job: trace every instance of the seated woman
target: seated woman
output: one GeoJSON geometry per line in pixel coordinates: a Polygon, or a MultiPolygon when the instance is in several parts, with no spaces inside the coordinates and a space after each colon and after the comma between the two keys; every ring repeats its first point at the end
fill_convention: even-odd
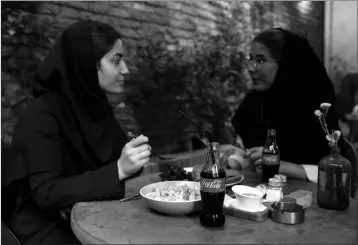
{"type": "MultiPolygon", "coordinates": [[[[319,121],[314,114],[315,109],[319,109],[321,103],[326,102],[333,104],[335,96],[333,84],[329,78],[325,69],[309,43],[304,37],[280,28],[275,28],[263,32],[257,35],[252,42],[248,62],[248,68],[253,84],[253,90],[247,94],[234,116],[232,122],[237,134],[241,139],[253,161],[258,163],[261,158],[268,129],[277,129],[277,141],[281,154],[281,161],[279,172],[293,178],[306,179],[317,181],[317,165],[320,159],[329,154],[330,150],[324,132],[321,128],[319,121]]],[[[329,128],[339,130],[338,120],[332,107],[327,116],[327,123],[329,128]]],[[[341,139],[338,144],[342,146],[341,139]]]]}
{"type": "Polygon", "coordinates": [[[151,152],[147,137],[141,136],[128,142],[128,138],[117,122],[107,98],[107,94],[123,93],[124,89],[124,76],[129,72],[123,59],[124,47],[119,34],[111,26],[95,21],[87,20],[75,23],[63,32],[34,76],[33,92],[35,99],[31,101],[16,126],[12,147],[13,161],[4,167],[6,179],[5,186],[11,190],[12,197],[3,197],[7,203],[3,210],[8,216],[7,224],[22,244],[72,244],[79,243],[71,230],[69,221],[62,218],[62,210],[70,208],[77,202],[98,200],[105,198],[120,198],[124,196],[126,179],[137,175],[145,164],[148,163],[151,152]]]}

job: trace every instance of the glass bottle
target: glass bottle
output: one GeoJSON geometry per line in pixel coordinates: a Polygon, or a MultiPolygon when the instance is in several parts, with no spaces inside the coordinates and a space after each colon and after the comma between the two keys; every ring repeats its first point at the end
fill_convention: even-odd
{"type": "Polygon", "coordinates": [[[352,172],[351,163],[347,159],[340,155],[340,150],[337,145],[337,141],[333,141],[330,144],[330,154],[320,160],[318,167],[317,199],[318,205],[322,208],[336,210],[342,210],[347,209],[349,205],[351,182],[351,176],[352,172]]]}
{"type": "Polygon", "coordinates": [[[276,130],[274,129],[268,129],[266,142],[262,153],[262,182],[266,183],[270,180],[269,179],[274,177],[279,172],[280,160],[280,151],[278,146],[276,142],[276,130]]]}
{"type": "Polygon", "coordinates": [[[219,155],[219,143],[215,142],[210,143],[205,164],[201,171],[200,178],[201,207],[200,218],[201,225],[207,227],[222,227],[225,223],[225,217],[223,211],[223,205],[226,192],[226,173],[223,167],[220,162],[219,155]]]}
{"type": "MultiPolygon", "coordinates": [[[[211,133],[206,129],[202,130],[201,130],[197,133],[197,137],[207,146],[210,146],[212,139],[211,133]]],[[[199,161],[198,163],[194,165],[192,172],[192,177],[193,181],[197,181],[197,183],[200,179],[200,174],[204,165],[205,165],[205,161],[199,161]]]]}

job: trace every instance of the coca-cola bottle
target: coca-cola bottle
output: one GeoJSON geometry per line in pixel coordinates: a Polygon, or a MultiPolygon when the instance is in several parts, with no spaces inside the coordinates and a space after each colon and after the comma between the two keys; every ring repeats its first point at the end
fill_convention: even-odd
{"type": "Polygon", "coordinates": [[[200,221],[202,226],[209,227],[222,227],[225,223],[225,217],[223,213],[223,204],[225,196],[226,190],[226,173],[219,160],[219,143],[215,142],[209,143],[209,149],[207,155],[206,161],[204,165],[200,174],[200,186],[201,200],[202,206],[200,214],[200,221]]]}
{"type": "Polygon", "coordinates": [[[276,142],[276,130],[274,129],[268,129],[266,142],[262,153],[262,181],[267,183],[269,179],[274,177],[279,172],[280,160],[280,151],[278,146],[276,142]]]}

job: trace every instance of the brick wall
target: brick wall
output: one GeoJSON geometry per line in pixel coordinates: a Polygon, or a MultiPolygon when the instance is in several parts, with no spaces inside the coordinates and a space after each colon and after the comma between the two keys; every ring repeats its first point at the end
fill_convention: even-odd
{"type": "MultiPolygon", "coordinates": [[[[255,34],[266,28],[277,26],[305,33],[321,58],[323,54],[323,16],[324,2],[310,2],[310,5],[299,8],[298,2],[264,2],[191,1],[154,1],[146,2],[104,1],[99,2],[57,1],[46,2],[28,2],[25,10],[31,5],[31,12],[34,18],[34,22],[45,27],[44,31],[48,34],[48,40],[53,43],[62,30],[72,23],[81,19],[90,18],[108,23],[117,29],[123,37],[124,44],[130,49],[151,39],[165,40],[170,49],[173,39],[179,40],[179,45],[192,45],[193,36],[198,34],[205,35],[221,34],[222,27],[229,22],[240,36],[238,43],[240,49],[244,51],[255,34]]],[[[195,130],[182,118],[173,112],[170,104],[157,104],[156,107],[150,106],[137,108],[132,104],[128,104],[123,108],[116,105],[121,100],[121,96],[112,98],[117,117],[125,129],[147,134],[153,139],[152,143],[161,152],[175,152],[189,149],[188,143],[195,130]],[[138,116],[138,110],[142,119],[141,126],[132,116],[138,116]]],[[[30,36],[25,36],[6,42],[2,42],[2,73],[10,74],[16,79],[22,79],[26,74],[34,69],[33,61],[29,56],[34,53],[44,56],[51,45],[39,42],[37,46],[28,46],[30,36]]],[[[136,73],[136,60],[128,60],[132,72],[136,73]]],[[[6,82],[2,78],[2,84],[6,82]]]]}

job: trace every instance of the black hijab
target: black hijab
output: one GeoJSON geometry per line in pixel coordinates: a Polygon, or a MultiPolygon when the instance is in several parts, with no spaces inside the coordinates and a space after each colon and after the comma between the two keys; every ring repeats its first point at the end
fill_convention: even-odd
{"type": "Polygon", "coordinates": [[[61,97],[65,113],[67,118],[80,133],[86,147],[101,163],[105,163],[109,161],[114,157],[119,157],[121,150],[127,139],[125,134],[114,117],[112,108],[108,102],[106,95],[100,88],[98,79],[97,68],[94,45],[91,33],[93,20],[84,20],[73,24],[63,32],[36,73],[33,85],[33,93],[36,98],[48,92],[53,92],[61,97]],[[112,155],[115,147],[118,154],[112,155]]]}
{"type": "MultiPolygon", "coordinates": [[[[283,35],[284,41],[279,55],[278,68],[274,81],[269,90],[265,91],[251,91],[246,97],[240,106],[232,121],[237,133],[243,138],[244,144],[248,147],[263,146],[265,142],[267,129],[272,128],[277,130],[277,142],[281,150],[281,159],[298,163],[317,163],[320,158],[329,153],[328,143],[318,120],[314,115],[314,111],[319,109],[321,103],[326,102],[333,104],[335,95],[333,85],[323,65],[307,40],[302,36],[280,28],[275,28],[274,31],[279,31],[283,35]],[[300,152],[301,151],[308,148],[313,148],[312,154],[315,156],[305,159],[300,152]]],[[[331,108],[327,118],[329,128],[339,129],[333,108],[331,108]]]]}
{"type": "Polygon", "coordinates": [[[296,117],[301,117],[300,113],[307,114],[312,114],[314,110],[319,108],[320,103],[327,102],[333,103],[335,95],[333,85],[327,73],[325,68],[312,47],[305,37],[280,28],[275,28],[283,33],[285,38],[280,57],[278,70],[273,84],[267,93],[273,111],[281,114],[273,113],[273,121],[275,116],[279,120],[283,115],[279,112],[284,111],[291,114],[296,117]],[[289,102],[290,110],[284,109],[289,102]]]}

